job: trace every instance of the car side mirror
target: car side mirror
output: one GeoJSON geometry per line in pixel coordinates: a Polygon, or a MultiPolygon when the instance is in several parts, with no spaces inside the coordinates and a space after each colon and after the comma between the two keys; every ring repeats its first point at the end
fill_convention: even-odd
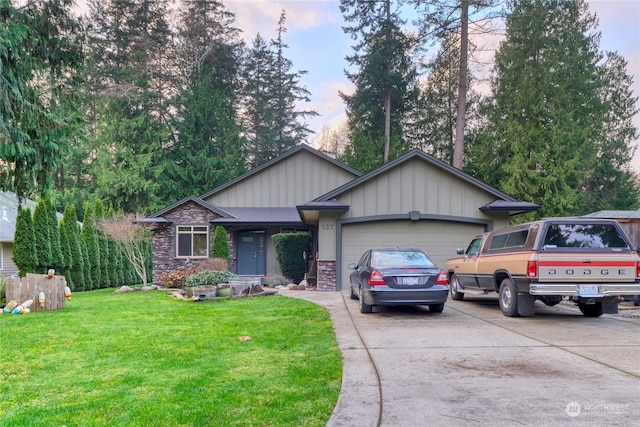
{"type": "Polygon", "coordinates": [[[348,263],[348,268],[351,269],[355,270],[357,269],[357,265],[354,263],[350,263],[349,265],[348,263]]]}
{"type": "Polygon", "coordinates": [[[463,255],[465,252],[464,248],[458,248],[457,247],[456,252],[458,255],[463,255]]]}

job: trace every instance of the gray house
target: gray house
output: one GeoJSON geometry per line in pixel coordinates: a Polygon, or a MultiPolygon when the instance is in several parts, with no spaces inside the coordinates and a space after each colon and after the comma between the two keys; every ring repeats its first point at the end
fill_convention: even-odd
{"type": "Polygon", "coordinates": [[[477,233],[506,226],[511,215],[539,209],[538,205],[519,201],[419,150],[414,150],[365,175],[306,145],[301,145],[277,158],[199,197],[190,196],[144,219],[154,224],[153,263],[155,281],[166,271],[197,263],[206,258],[216,225],[224,226],[228,234],[231,256],[230,270],[244,276],[259,277],[280,273],[271,236],[279,232],[304,231],[311,233],[313,244],[309,257],[310,273],[321,290],[342,290],[348,288],[348,263],[357,262],[366,248],[378,246],[408,246],[422,248],[440,264],[455,254],[455,248],[466,245],[477,233]]]}

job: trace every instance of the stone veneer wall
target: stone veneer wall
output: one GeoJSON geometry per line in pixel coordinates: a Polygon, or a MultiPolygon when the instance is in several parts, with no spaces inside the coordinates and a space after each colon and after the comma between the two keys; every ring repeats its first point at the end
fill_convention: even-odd
{"type": "Polygon", "coordinates": [[[181,224],[190,225],[205,225],[210,226],[209,233],[209,244],[212,244],[215,227],[211,226],[209,222],[219,217],[217,214],[203,207],[196,203],[190,201],[177,207],[164,215],[162,216],[173,224],[159,224],[154,228],[153,245],[153,283],[159,283],[159,278],[164,272],[177,269],[185,269],[192,265],[197,265],[202,259],[194,258],[192,259],[176,257],[176,226],[181,224]]]}
{"type": "Polygon", "coordinates": [[[317,259],[317,291],[336,291],[337,289],[336,260],[323,260],[317,259]]]}

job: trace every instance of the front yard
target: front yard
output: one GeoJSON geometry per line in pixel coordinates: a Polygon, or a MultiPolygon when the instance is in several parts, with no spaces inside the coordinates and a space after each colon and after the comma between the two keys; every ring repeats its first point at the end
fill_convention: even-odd
{"type": "Polygon", "coordinates": [[[74,294],[63,310],[37,312],[21,315],[0,314],[0,425],[7,426],[151,426],[324,426],[332,413],[341,385],[341,359],[327,310],[305,301],[277,296],[198,302],[177,301],[161,291],[114,294],[112,289],[74,294]]]}

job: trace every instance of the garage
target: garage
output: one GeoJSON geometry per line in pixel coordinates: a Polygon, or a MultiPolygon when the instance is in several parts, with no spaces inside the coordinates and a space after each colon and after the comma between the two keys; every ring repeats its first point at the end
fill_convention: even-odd
{"type": "Polygon", "coordinates": [[[346,224],[342,225],[342,261],[340,283],[342,290],[348,289],[350,271],[347,267],[349,263],[357,263],[365,250],[377,247],[411,247],[421,249],[427,253],[438,265],[443,266],[446,259],[455,256],[456,248],[465,247],[470,242],[470,237],[483,233],[485,229],[484,225],[450,221],[428,220],[388,220],[346,224]]]}

